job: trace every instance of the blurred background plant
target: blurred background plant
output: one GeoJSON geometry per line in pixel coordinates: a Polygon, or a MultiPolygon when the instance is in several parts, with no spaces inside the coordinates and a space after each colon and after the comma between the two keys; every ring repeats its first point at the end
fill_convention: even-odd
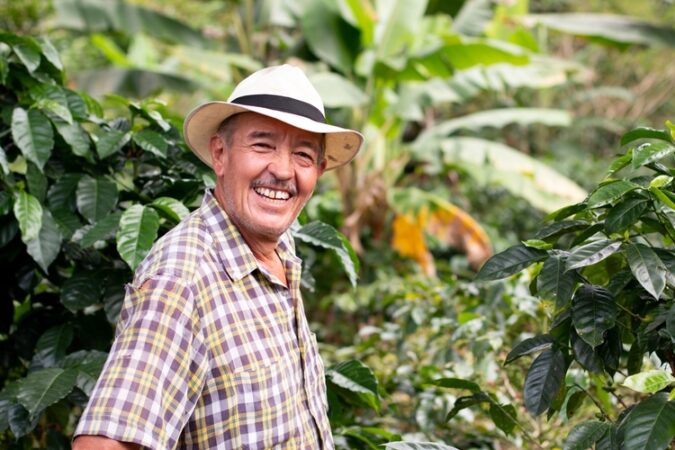
{"type": "MultiPolygon", "coordinates": [[[[107,263],[120,273],[111,290],[131,273],[119,240],[132,225],[119,219],[131,209],[141,233],[131,248],[134,258],[198,200],[200,184],[211,182],[207,171],[186,152],[178,134],[186,111],[202,100],[226,97],[236,82],[257,68],[286,61],[303,66],[323,96],[330,121],[362,130],[367,144],[353,164],[325,177],[301,217],[296,237],[307,268],[303,277],[308,314],[320,338],[327,366],[336,443],[347,448],[370,448],[400,439],[443,442],[461,448],[549,448],[561,445],[576,422],[595,413],[588,403],[544,418],[528,416],[521,395],[526,367],[518,364],[502,365],[515,341],[545,332],[553,313],[530,292],[531,273],[488,285],[471,280],[486,258],[536,234],[546,215],[566,205],[582,202],[600,181],[623,133],[640,124],[658,128],[675,116],[674,7],[671,1],[474,0],[424,1],[231,0],[227,1],[90,0],[0,1],[1,28],[20,36],[46,36],[51,44],[5,38],[0,68],[3,90],[1,139],[6,159],[3,175],[3,252],[15,275],[2,307],[12,319],[0,332],[3,347],[0,402],[17,403],[15,389],[36,370],[67,370],[80,363],[93,374],[96,356],[65,357],[78,351],[106,351],[119,296],[83,300],[75,288],[107,263]],[[62,238],[52,265],[28,246],[34,231],[17,212],[35,205],[29,194],[53,214],[62,238]],[[54,152],[32,154],[17,142],[22,123],[13,121],[17,106],[27,113],[28,135],[36,134],[29,116],[43,114],[56,133],[54,152]],[[64,184],[60,153],[87,164],[64,169],[100,182],[79,188],[79,177],[65,194],[77,222],[59,219],[54,196],[64,184]],[[104,186],[121,194],[108,203],[113,216],[103,226],[78,198],[92,191],[107,199],[104,186]],[[49,307],[64,312],[56,322],[40,322],[46,293],[49,307]],[[82,130],[79,141],[63,130],[68,111],[82,130]],[[87,108],[78,115],[72,108],[76,90],[87,108]],[[53,354],[48,366],[35,363],[48,350],[53,354]],[[346,239],[321,226],[320,221],[342,230],[346,239]]],[[[5,443],[21,448],[65,445],[84,397],[79,381],[49,406],[0,414],[5,443]]]]}

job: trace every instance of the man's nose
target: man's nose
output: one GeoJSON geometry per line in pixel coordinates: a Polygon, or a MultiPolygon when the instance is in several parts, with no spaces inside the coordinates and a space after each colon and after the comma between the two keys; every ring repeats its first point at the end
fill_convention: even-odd
{"type": "Polygon", "coordinates": [[[290,179],[293,175],[293,167],[292,152],[290,149],[282,148],[278,148],[274,155],[273,159],[268,166],[269,171],[278,179],[290,179]]]}

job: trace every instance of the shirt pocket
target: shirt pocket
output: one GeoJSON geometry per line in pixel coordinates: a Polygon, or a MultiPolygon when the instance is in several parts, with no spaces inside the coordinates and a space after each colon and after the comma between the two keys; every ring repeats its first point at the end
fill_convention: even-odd
{"type": "Polygon", "coordinates": [[[291,439],[295,431],[293,423],[295,419],[293,411],[296,393],[289,374],[289,370],[282,358],[275,361],[266,361],[265,364],[236,371],[231,374],[237,396],[237,401],[235,407],[237,419],[231,422],[237,426],[243,449],[267,448],[277,446],[291,439]]]}

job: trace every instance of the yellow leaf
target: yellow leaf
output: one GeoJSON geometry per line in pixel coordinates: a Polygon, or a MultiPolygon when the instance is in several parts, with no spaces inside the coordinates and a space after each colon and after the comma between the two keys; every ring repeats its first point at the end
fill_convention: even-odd
{"type": "Polygon", "coordinates": [[[427,247],[424,235],[424,228],[426,224],[428,215],[428,209],[424,207],[419,210],[417,216],[410,214],[398,214],[394,219],[393,226],[392,247],[401,255],[415,260],[422,268],[425,274],[431,276],[435,276],[435,267],[433,258],[427,247]]]}

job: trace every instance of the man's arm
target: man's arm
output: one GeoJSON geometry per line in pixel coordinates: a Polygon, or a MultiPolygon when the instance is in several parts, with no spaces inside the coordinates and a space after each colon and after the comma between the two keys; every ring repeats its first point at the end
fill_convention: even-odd
{"type": "Polygon", "coordinates": [[[140,450],[140,445],[132,443],[118,441],[101,436],[93,435],[81,435],[74,439],[72,450],[140,450]]]}

